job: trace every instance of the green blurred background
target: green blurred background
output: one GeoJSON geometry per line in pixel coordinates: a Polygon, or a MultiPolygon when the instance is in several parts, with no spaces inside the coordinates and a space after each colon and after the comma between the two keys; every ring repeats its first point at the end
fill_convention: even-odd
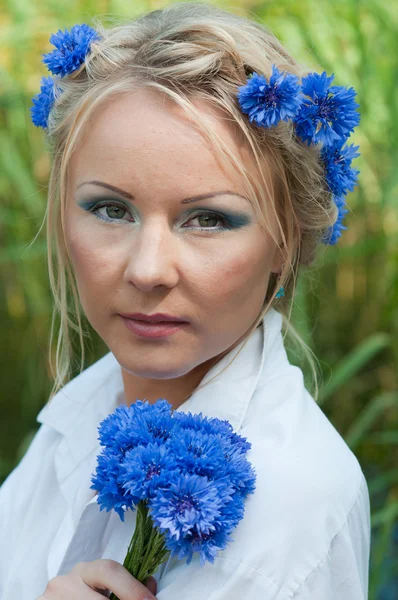
{"type": "MultiPolygon", "coordinates": [[[[237,0],[233,3],[215,2],[226,9],[237,10],[265,23],[306,67],[335,74],[335,85],[351,85],[357,90],[362,120],[350,141],[360,145],[361,156],[353,164],[360,169],[359,186],[348,197],[350,211],[345,222],[348,226],[337,246],[324,248],[315,267],[301,275],[292,320],[320,361],[323,378],[319,404],[360,461],[369,485],[372,514],[372,538],[369,600],[396,600],[398,596],[398,399],[397,371],[398,343],[398,6],[378,0],[277,0],[254,2],[237,0]]],[[[38,427],[35,416],[47,401],[52,384],[47,355],[52,304],[46,264],[46,243],[44,231],[39,231],[44,214],[50,161],[44,145],[42,130],[33,127],[30,118],[31,97],[39,91],[41,76],[49,74],[41,61],[42,53],[50,51],[49,37],[52,32],[83,22],[90,24],[93,16],[115,15],[128,18],[165,5],[161,2],[114,0],[85,0],[62,3],[57,0],[0,0],[0,374],[2,385],[0,396],[0,484],[22,457],[38,427]]],[[[86,367],[108,350],[93,333],[86,360],[86,367]]]]}

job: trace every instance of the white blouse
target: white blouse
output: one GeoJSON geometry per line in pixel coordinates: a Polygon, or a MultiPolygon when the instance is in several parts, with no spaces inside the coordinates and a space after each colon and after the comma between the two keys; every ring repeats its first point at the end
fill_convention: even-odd
{"type": "MultiPolygon", "coordinates": [[[[195,554],[190,566],[184,560],[169,559],[161,565],[155,575],[158,583],[158,600],[341,600],[367,600],[370,544],[370,508],[368,488],[358,460],[305,388],[301,369],[289,363],[283,343],[281,315],[272,308],[230,367],[202,390],[197,390],[178,410],[226,419],[253,445],[246,456],[257,472],[256,491],[245,500],[245,514],[233,533],[227,548],[219,553],[214,562],[200,566],[199,554],[195,554]]],[[[40,412],[37,419],[41,425],[24,457],[0,487],[0,600],[35,600],[43,593],[50,579],[69,572],[77,562],[110,558],[122,564],[135,527],[136,511],[126,511],[124,524],[115,512],[100,511],[90,486],[100,448],[97,426],[124,398],[121,368],[114,355],[109,352],[63,387],[40,412]]],[[[201,383],[205,383],[224,368],[239,351],[242,342],[206,373],[201,383]]]]}

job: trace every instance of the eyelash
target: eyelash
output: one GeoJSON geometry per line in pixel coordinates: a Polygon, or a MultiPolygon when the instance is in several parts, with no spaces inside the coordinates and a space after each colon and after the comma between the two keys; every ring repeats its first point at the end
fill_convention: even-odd
{"type": "MultiPolygon", "coordinates": [[[[198,229],[206,231],[221,231],[225,229],[233,229],[232,225],[227,218],[216,212],[206,211],[202,211],[191,217],[189,220],[205,215],[206,216],[210,215],[215,217],[222,222],[222,226],[204,228],[206,227],[187,227],[187,229],[198,229]]],[[[105,202],[100,204],[95,205],[90,211],[92,213],[101,220],[106,222],[123,221],[122,219],[113,219],[101,217],[97,213],[99,209],[104,207],[115,206],[123,210],[128,213],[127,208],[117,203],[111,202],[105,202]]]]}

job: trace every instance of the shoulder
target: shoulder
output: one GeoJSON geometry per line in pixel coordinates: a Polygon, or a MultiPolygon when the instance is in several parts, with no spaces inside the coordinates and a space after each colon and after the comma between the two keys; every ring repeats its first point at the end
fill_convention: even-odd
{"type": "MultiPolygon", "coordinates": [[[[339,555],[352,563],[354,570],[360,554],[365,566],[369,542],[369,501],[367,485],[359,462],[346,443],[305,388],[300,368],[289,365],[269,381],[266,388],[258,387],[247,412],[241,433],[252,445],[247,456],[257,472],[256,489],[246,500],[245,516],[239,531],[241,548],[232,544],[230,556],[244,548],[245,562],[260,571],[291,595],[330,553],[333,544],[339,543],[339,555]],[[356,521],[357,530],[345,530],[348,520],[356,521]]],[[[362,579],[366,576],[362,570],[362,579]]]]}
{"type": "Polygon", "coordinates": [[[37,484],[39,475],[44,476],[52,467],[54,453],[65,432],[79,413],[92,394],[100,386],[106,381],[110,373],[114,371],[115,358],[110,352],[83,371],[61,388],[47,404],[42,408],[37,417],[40,426],[23,457],[0,487],[0,516],[1,522],[9,509],[15,514],[19,505],[29,500],[29,494],[27,490],[33,491],[37,484]],[[26,490],[22,495],[20,490],[26,490]]]}
{"type": "Polygon", "coordinates": [[[15,545],[23,530],[23,519],[29,510],[31,501],[36,489],[40,484],[47,471],[53,453],[59,440],[58,434],[43,424],[37,432],[31,442],[27,451],[18,464],[11,472],[0,487],[0,598],[1,596],[1,583],[5,581],[8,577],[7,566],[12,558],[15,545]]]}
{"type": "Polygon", "coordinates": [[[77,414],[87,405],[97,392],[103,388],[104,384],[113,377],[118,376],[120,367],[114,355],[109,352],[81,372],[62,387],[44,406],[38,414],[37,419],[38,423],[46,423],[51,426],[60,431],[65,431],[75,419],[77,414]]]}
{"type": "MultiPolygon", "coordinates": [[[[109,375],[114,372],[118,365],[117,361],[112,352],[109,352],[86,368],[68,382],[49,400],[48,405],[49,405],[56,399],[67,396],[74,393],[77,389],[79,392],[83,389],[88,392],[93,391],[100,386],[109,375]]],[[[84,396],[80,396],[81,401],[84,402],[84,396]]]]}
{"type": "Polygon", "coordinates": [[[316,503],[316,494],[326,495],[332,499],[337,493],[343,508],[347,514],[358,493],[362,476],[362,470],[357,458],[304,386],[302,370],[296,366],[288,365],[271,380],[266,387],[258,386],[248,409],[241,433],[252,443],[251,453],[252,459],[258,463],[259,475],[267,476],[268,480],[271,472],[275,477],[275,485],[297,489],[296,494],[307,493],[307,503],[310,499],[309,490],[316,503]]]}

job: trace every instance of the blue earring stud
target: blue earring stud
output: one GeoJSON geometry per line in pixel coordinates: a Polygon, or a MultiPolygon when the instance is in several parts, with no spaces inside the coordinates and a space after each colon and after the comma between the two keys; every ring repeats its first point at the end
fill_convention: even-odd
{"type": "MultiPolygon", "coordinates": [[[[285,290],[283,286],[281,286],[278,291],[275,297],[277,299],[283,297],[285,294],[285,290]]],[[[275,273],[275,275],[279,275],[278,279],[280,279],[281,275],[281,273],[275,273]]],[[[285,266],[285,263],[283,263],[282,268],[282,273],[285,266]]]]}

